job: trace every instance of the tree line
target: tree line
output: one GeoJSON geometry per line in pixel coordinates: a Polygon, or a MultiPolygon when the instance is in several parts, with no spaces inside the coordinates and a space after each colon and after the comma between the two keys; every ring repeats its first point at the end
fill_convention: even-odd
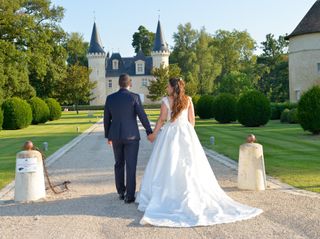
{"type": "MultiPolygon", "coordinates": [[[[240,31],[236,30],[230,31],[222,30],[218,30],[213,34],[208,33],[205,28],[198,30],[194,29],[190,23],[178,25],[177,31],[173,35],[174,43],[170,57],[170,68],[181,76],[186,82],[186,89],[188,94],[192,96],[198,94],[202,95],[209,94],[229,93],[238,96],[249,90],[255,89],[261,91],[273,102],[282,102],[289,99],[288,61],[288,43],[283,36],[276,37],[272,34],[268,34],[260,47],[247,31],[240,31]],[[260,54],[255,53],[258,48],[260,48],[260,54]],[[179,67],[180,71],[175,68],[179,67]]],[[[134,35],[133,46],[137,52],[140,46],[142,51],[147,55],[150,55],[154,34],[141,25],[138,30],[134,35]]],[[[164,79],[166,75],[171,75],[168,68],[161,71],[157,70],[153,71],[156,79],[149,88],[150,92],[149,99],[158,100],[160,96],[159,92],[165,92],[158,89],[165,83],[160,79],[164,79]]]]}
{"type": "MultiPolygon", "coordinates": [[[[61,28],[60,23],[64,16],[64,8],[52,5],[50,0],[11,0],[9,1],[0,1],[0,105],[6,98],[17,97],[27,100],[35,96],[42,98],[55,98],[62,104],[86,104],[92,99],[91,90],[96,85],[89,81],[90,70],[87,64],[87,53],[89,44],[85,42],[81,33],[67,33],[61,28]]],[[[164,94],[163,86],[169,76],[181,76],[186,82],[186,90],[189,95],[231,93],[237,96],[251,89],[256,89],[262,92],[273,102],[280,102],[288,100],[288,60],[287,47],[288,43],[282,35],[277,39],[271,34],[267,35],[265,40],[261,45],[261,53],[256,55],[257,44],[247,31],[231,31],[219,30],[212,34],[208,33],[205,28],[198,30],[193,28],[190,23],[178,25],[177,30],[173,35],[174,43],[171,49],[170,61],[171,65],[168,69],[154,69],[153,73],[157,80],[152,83],[149,88],[150,92],[149,98],[157,100],[160,94],[164,94]]],[[[132,45],[137,53],[141,49],[147,56],[151,54],[155,34],[141,25],[132,37],[132,45]]]]}
{"type": "Polygon", "coordinates": [[[89,75],[90,71],[87,66],[87,60],[86,56],[88,45],[84,40],[82,35],[78,33],[66,33],[59,25],[64,15],[64,9],[60,6],[56,6],[52,5],[50,0],[12,0],[8,1],[0,1],[0,105],[6,98],[19,97],[27,100],[35,96],[46,98],[52,97],[58,99],[60,103],[69,104],[77,104],[90,101],[90,91],[95,84],[89,82],[89,75]]]}

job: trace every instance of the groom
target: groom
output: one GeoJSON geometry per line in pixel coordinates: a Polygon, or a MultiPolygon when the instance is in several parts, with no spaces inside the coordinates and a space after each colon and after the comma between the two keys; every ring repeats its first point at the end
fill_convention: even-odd
{"type": "Polygon", "coordinates": [[[124,200],[125,203],[131,203],[135,201],[136,177],[136,168],[140,136],[137,121],[137,115],[146,131],[149,141],[151,136],[149,136],[152,132],[149,121],[143,108],[139,95],[129,91],[129,88],[132,86],[131,79],[128,74],[122,74],[119,78],[119,82],[120,90],[117,92],[112,94],[107,97],[104,109],[104,122],[105,136],[108,140],[108,144],[112,146],[114,151],[115,163],[114,167],[116,188],[119,195],[119,199],[124,200]],[[126,165],[126,185],[124,182],[125,167],[126,165]]]}

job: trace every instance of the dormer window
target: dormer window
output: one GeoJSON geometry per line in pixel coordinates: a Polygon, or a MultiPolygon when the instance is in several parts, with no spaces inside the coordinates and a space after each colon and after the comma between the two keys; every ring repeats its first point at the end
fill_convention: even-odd
{"type": "Polygon", "coordinates": [[[141,60],[137,61],[136,62],[136,74],[145,74],[145,62],[141,60]]]}
{"type": "Polygon", "coordinates": [[[118,70],[119,68],[119,61],[117,60],[112,60],[112,69],[114,70],[118,70]]]}

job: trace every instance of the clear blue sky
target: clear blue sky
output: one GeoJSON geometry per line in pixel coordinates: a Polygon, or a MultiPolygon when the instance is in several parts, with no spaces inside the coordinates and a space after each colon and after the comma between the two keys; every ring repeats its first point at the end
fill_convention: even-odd
{"type": "Polygon", "coordinates": [[[209,33],[213,33],[218,29],[231,30],[235,29],[240,30],[247,30],[257,43],[264,41],[266,34],[272,33],[277,36],[287,33],[291,33],[316,0],[182,0],[163,0],[159,1],[151,0],[112,0],[52,0],[53,4],[65,7],[65,16],[61,25],[68,32],[78,32],[82,33],[86,41],[90,41],[91,33],[95,14],[96,21],[101,38],[106,51],[115,52],[120,52],[122,56],[134,56],[134,51],[131,45],[133,34],[140,25],[144,25],[148,30],[155,32],[158,18],[158,10],[160,10],[160,18],[166,40],[171,47],[173,44],[172,34],[176,32],[178,24],[190,22],[194,28],[199,29],[204,26],[209,33]]]}

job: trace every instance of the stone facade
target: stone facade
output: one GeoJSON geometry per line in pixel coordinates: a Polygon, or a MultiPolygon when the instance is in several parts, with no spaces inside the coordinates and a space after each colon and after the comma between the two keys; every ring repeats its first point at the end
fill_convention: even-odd
{"type": "Polygon", "coordinates": [[[291,34],[285,39],[289,40],[289,76],[290,102],[297,102],[305,91],[315,85],[320,84],[320,1],[317,0],[302,20],[291,34]]]}

